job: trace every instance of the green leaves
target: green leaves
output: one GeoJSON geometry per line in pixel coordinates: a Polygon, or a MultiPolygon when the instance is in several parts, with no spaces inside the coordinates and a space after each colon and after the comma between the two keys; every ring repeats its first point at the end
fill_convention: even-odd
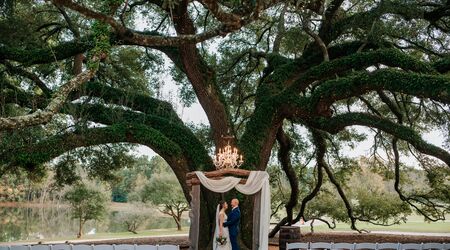
{"type": "Polygon", "coordinates": [[[88,220],[96,220],[101,218],[105,214],[106,210],[106,199],[100,191],[89,188],[83,184],[78,184],[65,194],[64,197],[70,204],[72,211],[72,217],[78,219],[83,222],[85,222],[88,220]]]}
{"type": "Polygon", "coordinates": [[[94,48],[90,50],[91,57],[88,63],[88,69],[99,69],[99,58],[103,58],[110,53],[112,47],[110,41],[110,26],[107,24],[99,21],[95,21],[92,26],[93,38],[94,48]],[[97,57],[97,60],[93,60],[94,57],[97,57]]]}

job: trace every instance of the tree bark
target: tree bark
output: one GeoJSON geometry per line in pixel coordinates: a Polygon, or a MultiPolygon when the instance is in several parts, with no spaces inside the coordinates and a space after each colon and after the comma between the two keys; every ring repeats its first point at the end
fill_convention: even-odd
{"type": "Polygon", "coordinates": [[[81,238],[83,234],[83,229],[84,223],[82,218],[80,216],[79,224],[79,228],[77,236],[77,238],[81,238]]]}
{"type": "MultiPolygon", "coordinates": [[[[216,148],[225,146],[227,142],[223,137],[229,133],[234,134],[227,107],[224,102],[224,98],[219,88],[216,83],[216,75],[214,70],[210,68],[200,55],[195,44],[185,44],[179,46],[180,59],[185,73],[193,87],[193,88],[200,103],[206,114],[211,127],[216,148]]],[[[193,22],[187,13],[187,2],[182,1],[179,6],[173,19],[177,33],[182,35],[191,34],[195,34],[195,28],[193,22]]],[[[235,141],[232,139],[230,144],[235,145],[235,141]]]]}
{"type": "Polygon", "coordinates": [[[291,189],[290,197],[288,201],[285,206],[287,215],[287,219],[288,225],[292,225],[291,224],[293,217],[293,208],[297,205],[297,201],[299,193],[299,185],[297,175],[291,163],[290,158],[290,151],[293,147],[293,144],[291,140],[285,133],[281,126],[277,134],[277,139],[280,145],[280,148],[278,153],[278,157],[282,167],[283,171],[285,172],[289,182],[291,189]]]}
{"type": "Polygon", "coordinates": [[[74,90],[89,80],[95,75],[96,71],[95,69],[90,69],[78,75],[60,87],[58,91],[55,94],[53,98],[44,110],[42,111],[39,110],[31,114],[21,116],[4,118],[0,117],[0,131],[8,129],[9,130],[22,128],[41,124],[49,122],[52,118],[60,109],[64,104],[69,94],[74,90]]]}
{"type": "Polygon", "coordinates": [[[177,229],[178,231],[182,231],[181,220],[181,218],[175,215],[173,215],[173,217],[177,225],[177,229]]]}

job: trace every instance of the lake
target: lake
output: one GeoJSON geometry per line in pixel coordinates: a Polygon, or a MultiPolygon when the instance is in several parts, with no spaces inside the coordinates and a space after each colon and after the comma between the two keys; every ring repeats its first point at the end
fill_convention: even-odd
{"type": "MultiPolygon", "coordinates": [[[[0,206],[0,242],[5,242],[29,240],[52,239],[74,238],[77,234],[78,230],[78,221],[71,218],[70,208],[66,206],[58,206],[50,205],[40,206],[35,205],[31,206],[0,206]]],[[[127,232],[126,222],[137,221],[140,225],[138,230],[148,230],[157,229],[176,228],[176,224],[172,218],[163,216],[156,210],[144,209],[141,207],[134,207],[127,204],[114,204],[101,221],[87,221],[84,227],[84,233],[94,234],[101,233],[127,232]]],[[[182,221],[183,226],[188,226],[188,221],[185,217],[182,221]]]]}

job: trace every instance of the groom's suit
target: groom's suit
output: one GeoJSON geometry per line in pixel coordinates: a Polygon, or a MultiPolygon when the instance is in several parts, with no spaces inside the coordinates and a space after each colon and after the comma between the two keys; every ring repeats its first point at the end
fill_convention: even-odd
{"type": "Polygon", "coordinates": [[[233,208],[229,215],[227,220],[223,225],[224,227],[228,227],[229,229],[230,241],[232,246],[232,250],[239,250],[239,246],[237,242],[237,237],[239,230],[240,219],[240,215],[241,215],[239,207],[234,207],[236,208],[233,208]]]}

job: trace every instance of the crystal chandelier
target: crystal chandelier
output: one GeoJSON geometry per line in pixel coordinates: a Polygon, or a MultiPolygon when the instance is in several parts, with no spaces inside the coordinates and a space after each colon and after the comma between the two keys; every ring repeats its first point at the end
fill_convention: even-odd
{"type": "Polygon", "coordinates": [[[243,156],[239,154],[238,153],[238,149],[230,146],[229,142],[228,141],[228,145],[223,148],[219,148],[219,152],[213,157],[213,162],[217,170],[224,169],[231,169],[239,167],[243,164],[243,156]]]}

